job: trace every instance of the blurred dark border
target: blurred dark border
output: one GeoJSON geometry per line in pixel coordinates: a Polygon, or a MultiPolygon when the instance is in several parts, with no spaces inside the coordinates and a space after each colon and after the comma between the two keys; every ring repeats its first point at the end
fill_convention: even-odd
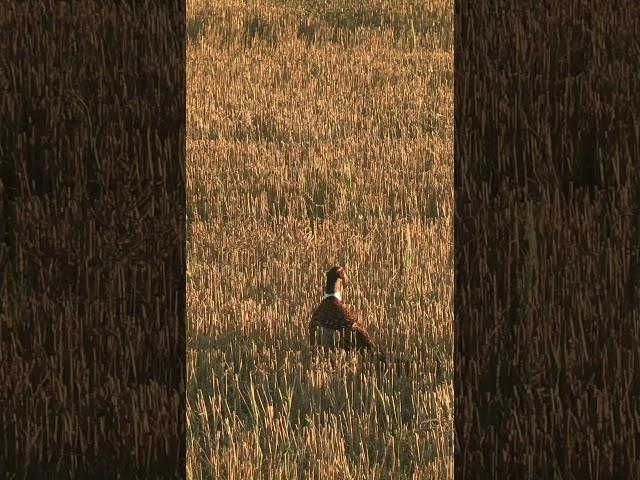
{"type": "Polygon", "coordinates": [[[0,477],[5,478],[182,478],[185,474],[185,57],[185,2],[63,2],[46,0],[8,3],[0,9],[0,351],[0,477]]]}
{"type": "Polygon", "coordinates": [[[455,368],[456,478],[514,478],[529,479],[640,478],[640,325],[638,280],[640,273],[640,189],[638,167],[640,159],[640,42],[640,4],[624,0],[615,2],[455,2],[455,368]]]}

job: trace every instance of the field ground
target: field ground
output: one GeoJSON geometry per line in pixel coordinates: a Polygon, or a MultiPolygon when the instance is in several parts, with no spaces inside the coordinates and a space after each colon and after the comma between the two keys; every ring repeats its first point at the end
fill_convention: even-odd
{"type": "Polygon", "coordinates": [[[453,478],[453,260],[452,256],[453,160],[453,1],[395,3],[381,0],[317,2],[267,0],[246,2],[189,0],[187,61],[188,303],[187,470],[189,479],[317,478],[324,479],[453,478]],[[408,375],[376,374],[366,361],[343,355],[335,369],[312,360],[305,337],[311,312],[321,297],[325,269],[339,262],[349,271],[344,297],[383,349],[412,360],[415,367],[408,375]]]}

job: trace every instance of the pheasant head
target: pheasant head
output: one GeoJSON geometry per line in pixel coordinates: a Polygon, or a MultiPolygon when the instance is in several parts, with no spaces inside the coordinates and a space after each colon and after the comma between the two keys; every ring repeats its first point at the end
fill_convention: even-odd
{"type": "Polygon", "coordinates": [[[341,294],[343,284],[346,280],[346,276],[344,268],[340,266],[335,266],[326,272],[326,280],[325,295],[330,294],[341,294]]]}

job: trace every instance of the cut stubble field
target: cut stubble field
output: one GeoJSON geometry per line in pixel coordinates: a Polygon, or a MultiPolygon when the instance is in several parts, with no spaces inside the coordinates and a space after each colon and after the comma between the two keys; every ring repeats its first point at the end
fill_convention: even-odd
{"type": "Polygon", "coordinates": [[[188,0],[187,5],[187,318],[187,476],[192,479],[316,478],[321,479],[453,478],[453,1],[288,2],[273,0],[250,2],[188,0]],[[333,365],[313,358],[307,341],[307,324],[321,297],[325,271],[336,263],[344,265],[349,274],[343,297],[382,349],[412,362],[410,371],[378,370],[362,357],[339,353],[333,365]]]}

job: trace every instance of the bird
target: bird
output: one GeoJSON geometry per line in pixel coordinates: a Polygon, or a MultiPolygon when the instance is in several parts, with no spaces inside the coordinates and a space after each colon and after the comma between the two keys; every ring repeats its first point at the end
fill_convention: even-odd
{"type": "Polygon", "coordinates": [[[366,329],[357,319],[353,312],[342,302],[342,288],[346,280],[346,273],[344,268],[338,265],[329,269],[326,273],[326,283],[323,298],[312,314],[308,329],[309,342],[311,347],[322,347],[325,351],[339,349],[361,353],[366,352],[371,354],[371,358],[382,373],[390,368],[395,369],[397,373],[403,372],[410,373],[415,367],[410,360],[388,355],[376,346],[366,329]]]}
{"type": "Polygon", "coordinates": [[[346,280],[346,273],[344,268],[338,265],[333,267],[326,272],[326,284],[322,300],[313,313],[308,328],[310,346],[319,346],[331,349],[339,348],[349,351],[375,351],[376,347],[365,327],[360,324],[353,313],[342,301],[342,287],[346,280]]]}

